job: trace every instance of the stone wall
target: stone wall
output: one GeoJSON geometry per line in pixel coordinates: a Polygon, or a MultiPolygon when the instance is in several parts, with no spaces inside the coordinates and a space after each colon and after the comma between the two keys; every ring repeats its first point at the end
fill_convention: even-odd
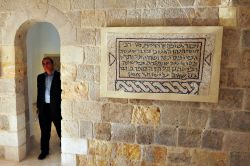
{"type": "MultiPolygon", "coordinates": [[[[15,81],[19,72],[26,71],[17,63],[19,58],[17,50],[13,54],[6,45],[16,45],[15,50],[19,49],[18,38],[14,39],[20,25],[24,27],[17,34],[25,35],[28,26],[22,24],[28,20],[32,22],[41,21],[51,22],[58,29],[61,40],[62,84],[63,91],[62,98],[62,165],[135,165],[206,166],[248,166],[250,162],[250,89],[250,76],[249,72],[250,54],[250,2],[246,0],[70,0],[12,0],[10,1],[1,1],[0,10],[0,20],[2,44],[1,49],[0,112],[0,157],[9,158],[13,146],[18,148],[18,153],[20,156],[23,143],[21,133],[25,125],[13,130],[13,124],[23,124],[25,111],[25,91],[17,90],[26,84],[15,81]],[[217,104],[126,99],[99,98],[100,84],[99,76],[100,68],[100,27],[121,26],[184,26],[224,25],[223,45],[219,103],[217,104]],[[14,140],[19,140],[15,145],[13,145],[14,140]],[[7,138],[14,138],[12,142],[7,138]]],[[[21,58],[22,65],[26,58],[21,58]]],[[[24,53],[25,48],[21,47],[24,53]]]]}

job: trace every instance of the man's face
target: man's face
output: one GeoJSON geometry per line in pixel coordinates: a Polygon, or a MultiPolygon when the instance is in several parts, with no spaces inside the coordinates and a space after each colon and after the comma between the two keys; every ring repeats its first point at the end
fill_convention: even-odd
{"type": "Polygon", "coordinates": [[[50,60],[46,59],[45,58],[42,62],[43,67],[45,72],[52,72],[53,70],[53,65],[50,60]]]}

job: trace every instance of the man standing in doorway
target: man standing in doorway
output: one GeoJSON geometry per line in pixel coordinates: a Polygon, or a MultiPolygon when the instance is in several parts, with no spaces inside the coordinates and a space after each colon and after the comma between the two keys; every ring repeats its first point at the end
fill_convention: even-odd
{"type": "Polygon", "coordinates": [[[60,74],[58,71],[54,70],[54,66],[53,61],[50,57],[45,57],[42,61],[43,68],[45,72],[43,73],[38,75],[37,80],[37,90],[38,88],[37,97],[37,107],[38,111],[39,123],[41,131],[41,137],[40,144],[41,152],[39,156],[38,157],[39,160],[44,160],[49,153],[49,144],[51,129],[51,125],[53,121],[54,126],[55,125],[57,133],[60,139],[61,139],[61,118],[62,120],[61,113],[61,85],[60,74]]]}

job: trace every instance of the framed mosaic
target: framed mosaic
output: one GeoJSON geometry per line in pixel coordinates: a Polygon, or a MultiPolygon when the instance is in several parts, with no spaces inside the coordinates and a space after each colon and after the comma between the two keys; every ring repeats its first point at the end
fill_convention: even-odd
{"type": "Polygon", "coordinates": [[[101,54],[100,93],[101,97],[123,98],[162,100],[189,101],[218,103],[219,83],[222,39],[223,28],[218,26],[202,26],[200,27],[113,27],[103,28],[101,32],[101,54]]]}

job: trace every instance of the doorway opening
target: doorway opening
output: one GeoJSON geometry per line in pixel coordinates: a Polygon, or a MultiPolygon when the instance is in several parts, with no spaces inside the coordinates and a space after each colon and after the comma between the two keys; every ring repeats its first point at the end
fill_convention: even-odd
{"type": "MultiPolygon", "coordinates": [[[[54,62],[55,70],[60,71],[60,39],[59,34],[57,30],[51,23],[45,22],[37,22],[33,23],[27,22],[21,26],[17,32],[15,39],[16,67],[18,62],[17,60],[21,57],[24,64],[24,70],[23,77],[18,78],[16,75],[16,83],[23,83],[24,87],[23,91],[25,103],[26,143],[26,158],[20,163],[25,163],[35,159],[37,162],[37,158],[40,153],[40,136],[41,136],[38,117],[37,114],[36,102],[37,98],[37,75],[43,73],[42,60],[43,58],[48,56],[52,58],[54,62]]],[[[60,165],[61,157],[60,141],[57,135],[54,125],[53,124],[51,128],[50,147],[50,155],[48,155],[44,164],[53,162],[56,165],[60,165]]],[[[18,66],[15,71],[18,72],[18,66]]],[[[15,92],[18,93],[23,93],[21,92],[15,92]]]]}

